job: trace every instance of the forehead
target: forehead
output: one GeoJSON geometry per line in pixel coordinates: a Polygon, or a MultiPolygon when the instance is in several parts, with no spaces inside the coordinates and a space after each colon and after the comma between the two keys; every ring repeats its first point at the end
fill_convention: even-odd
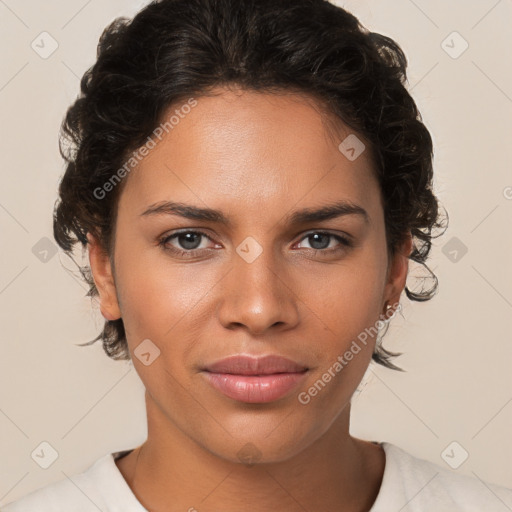
{"type": "MultiPolygon", "coordinates": [[[[167,200],[175,200],[206,205],[234,212],[241,211],[262,215],[262,208],[283,209],[297,203],[304,206],[343,199],[366,204],[366,208],[379,207],[380,195],[375,178],[369,151],[365,150],[353,161],[338,146],[345,138],[357,136],[340,121],[335,124],[325,116],[321,108],[312,98],[295,94],[276,94],[218,88],[210,95],[195,98],[195,106],[184,108],[187,102],[173,104],[163,117],[163,122],[173,119],[162,137],[130,174],[120,201],[120,210],[124,207],[140,214],[148,205],[167,200]]],[[[363,144],[361,136],[357,135],[359,141],[363,144]]]]}

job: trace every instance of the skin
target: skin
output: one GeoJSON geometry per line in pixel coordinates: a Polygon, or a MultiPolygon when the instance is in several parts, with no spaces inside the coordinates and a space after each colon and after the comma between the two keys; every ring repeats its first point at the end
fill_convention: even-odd
{"type": "Polygon", "coordinates": [[[300,404],[296,395],[312,386],[361,333],[382,318],[387,303],[396,305],[404,288],[412,244],[410,237],[391,260],[387,256],[382,199],[368,150],[351,162],[338,150],[338,144],[352,131],[340,122],[335,134],[311,99],[291,93],[282,95],[218,88],[215,95],[197,97],[198,104],[170,131],[128,177],[119,201],[114,253],[110,259],[92,235],[88,253],[103,316],[109,320],[123,318],[134,366],[146,388],[148,439],[116,464],[136,496],[148,510],[214,512],[285,510],[289,512],[331,510],[368,512],[379,492],[386,459],[382,447],[349,435],[350,401],[370,362],[376,340],[370,337],[359,353],[306,405],[300,404]],[[238,353],[255,355],[280,354],[306,365],[310,371],[299,388],[280,400],[264,404],[247,404],[225,397],[209,385],[200,369],[204,364],[238,353]],[[168,200],[221,210],[231,222],[230,226],[168,214],[141,216],[149,206],[168,200]],[[285,215],[307,208],[318,208],[344,199],[366,209],[368,221],[356,213],[301,225],[289,225],[285,215]],[[132,352],[147,338],[161,350],[160,356],[146,367],[132,352]],[[241,258],[235,249],[249,236],[258,241],[263,251],[251,264],[241,258]],[[208,237],[170,239],[161,247],[157,241],[183,228],[204,231],[208,237]],[[253,465],[242,462],[237,453],[250,442],[260,457],[253,465]],[[317,231],[353,236],[353,247],[346,247],[333,237],[310,238],[317,231]],[[196,253],[188,258],[171,253],[170,247],[196,253]]]}

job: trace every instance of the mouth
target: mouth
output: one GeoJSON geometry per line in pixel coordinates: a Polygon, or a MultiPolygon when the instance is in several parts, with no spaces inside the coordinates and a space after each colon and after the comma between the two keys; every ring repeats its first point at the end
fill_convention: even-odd
{"type": "Polygon", "coordinates": [[[286,396],[304,380],[310,368],[282,356],[272,355],[257,357],[242,355],[236,355],[221,360],[206,366],[202,372],[209,384],[217,391],[234,400],[247,403],[266,403],[275,401],[286,396]]]}

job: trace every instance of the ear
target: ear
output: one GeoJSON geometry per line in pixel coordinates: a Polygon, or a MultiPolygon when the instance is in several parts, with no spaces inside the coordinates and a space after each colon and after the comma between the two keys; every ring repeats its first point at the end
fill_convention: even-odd
{"type": "Polygon", "coordinates": [[[101,313],[105,319],[113,321],[121,318],[121,313],[117,299],[116,288],[110,261],[108,254],[104,250],[97,239],[92,234],[88,233],[87,236],[88,243],[89,261],[94,282],[99,294],[100,308],[101,313]]]}
{"type": "Polygon", "coordinates": [[[398,304],[402,292],[405,288],[408,270],[409,256],[412,252],[413,242],[411,232],[408,236],[396,251],[392,259],[389,263],[388,269],[388,273],[382,307],[384,314],[390,314],[385,311],[387,303],[391,306],[398,304]]]}

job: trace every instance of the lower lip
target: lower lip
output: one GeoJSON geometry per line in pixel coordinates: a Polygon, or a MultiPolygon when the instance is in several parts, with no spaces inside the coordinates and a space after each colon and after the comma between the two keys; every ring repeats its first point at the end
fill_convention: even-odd
{"type": "Polygon", "coordinates": [[[305,377],[308,372],[292,373],[283,373],[266,375],[252,376],[207,372],[207,370],[204,374],[212,386],[226,396],[235,400],[248,403],[265,403],[274,401],[283,397],[296,387],[305,377]]]}

